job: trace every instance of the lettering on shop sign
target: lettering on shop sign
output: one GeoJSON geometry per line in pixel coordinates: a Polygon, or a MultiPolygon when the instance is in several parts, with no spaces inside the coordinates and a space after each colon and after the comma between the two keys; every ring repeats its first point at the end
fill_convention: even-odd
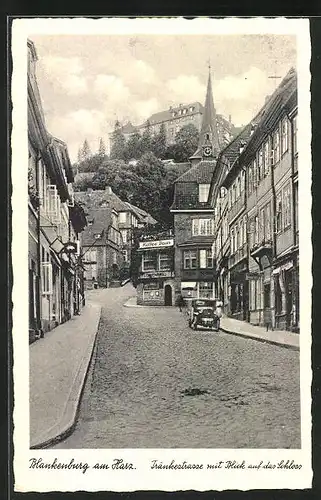
{"type": "Polygon", "coordinates": [[[172,239],[168,239],[166,240],[146,241],[140,242],[139,244],[139,248],[155,248],[168,247],[173,246],[174,242],[174,240],[172,239]]]}

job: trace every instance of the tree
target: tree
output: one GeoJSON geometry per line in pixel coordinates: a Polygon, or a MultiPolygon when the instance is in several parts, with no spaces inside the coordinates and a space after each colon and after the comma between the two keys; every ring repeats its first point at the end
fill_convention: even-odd
{"type": "Polygon", "coordinates": [[[91,149],[87,140],[86,138],[85,140],[82,148],[80,151],[80,155],[81,161],[88,160],[92,155],[91,149]]]}
{"type": "Polygon", "coordinates": [[[107,160],[103,161],[93,177],[92,181],[92,185],[93,189],[105,189],[107,185],[112,187],[113,191],[118,192],[114,189],[117,185],[116,178],[120,171],[126,170],[127,166],[123,160],[107,160]]]}
{"type": "Polygon", "coordinates": [[[172,149],[173,157],[177,162],[184,162],[188,161],[190,157],[194,154],[197,148],[199,139],[199,133],[196,127],[192,124],[187,124],[182,127],[177,133],[175,137],[175,144],[172,149]]]}
{"type": "Polygon", "coordinates": [[[114,133],[113,131],[112,138],[112,146],[110,152],[110,158],[113,159],[123,159],[123,161],[126,157],[126,140],[124,135],[122,132],[121,128],[115,126],[114,133]]]}
{"type": "Polygon", "coordinates": [[[148,120],[146,124],[146,126],[141,138],[141,153],[144,154],[152,151],[152,145],[151,128],[149,120],[148,120]]]}
{"type": "Polygon", "coordinates": [[[166,149],[166,132],[165,125],[163,122],[160,127],[159,133],[153,138],[152,143],[152,150],[156,157],[162,159],[166,158],[165,157],[166,149]]]}
{"type": "Polygon", "coordinates": [[[106,155],[106,147],[104,142],[102,138],[100,138],[99,144],[99,148],[98,153],[101,157],[105,157],[106,155]]]}
{"type": "Polygon", "coordinates": [[[142,145],[141,143],[142,139],[138,131],[135,132],[130,136],[126,144],[125,153],[125,155],[127,160],[135,159],[139,159],[141,157],[142,153],[142,145]]]}

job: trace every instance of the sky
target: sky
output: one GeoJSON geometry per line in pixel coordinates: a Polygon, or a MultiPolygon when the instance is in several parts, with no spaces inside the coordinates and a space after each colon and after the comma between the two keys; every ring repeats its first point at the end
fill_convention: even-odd
{"type": "Polygon", "coordinates": [[[266,96],[271,94],[280,80],[269,77],[274,76],[284,77],[291,66],[296,67],[296,41],[294,36],[268,35],[132,35],[30,35],[29,39],[34,42],[38,56],[37,69],[37,78],[48,131],[67,143],[71,160],[76,161],[78,149],[87,138],[93,153],[97,151],[100,137],[102,137],[108,149],[108,134],[113,130],[116,119],[122,122],[130,120],[135,125],[142,123],[153,113],[167,109],[171,106],[198,101],[204,104],[210,61],[214,101],[217,112],[228,118],[237,126],[245,125],[254,117],[264,103],[266,96]]]}

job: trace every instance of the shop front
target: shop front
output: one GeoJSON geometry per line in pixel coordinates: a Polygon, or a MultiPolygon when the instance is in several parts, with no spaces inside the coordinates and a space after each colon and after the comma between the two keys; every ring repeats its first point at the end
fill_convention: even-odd
{"type": "Polygon", "coordinates": [[[137,303],[141,305],[151,305],[172,306],[175,302],[174,265],[174,254],[173,250],[174,240],[171,238],[164,240],[141,241],[139,245],[139,251],[141,256],[137,290],[137,303]]]}
{"type": "Polygon", "coordinates": [[[294,255],[292,258],[274,268],[272,273],[274,282],[275,312],[275,329],[285,330],[299,331],[299,297],[298,274],[298,263],[294,255]]]}

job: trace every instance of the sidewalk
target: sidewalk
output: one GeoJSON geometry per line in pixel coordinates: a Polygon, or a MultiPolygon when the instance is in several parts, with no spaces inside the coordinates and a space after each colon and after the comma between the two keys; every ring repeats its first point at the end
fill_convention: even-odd
{"type": "MultiPolygon", "coordinates": [[[[295,350],[299,350],[299,345],[300,335],[292,332],[282,330],[266,331],[265,327],[255,326],[247,322],[237,320],[227,317],[221,317],[221,330],[225,333],[231,334],[244,337],[266,343],[277,345],[295,350]]],[[[149,308],[152,306],[145,306],[137,305],[135,296],[129,299],[124,305],[126,307],[149,308]]]]}
{"type": "Polygon", "coordinates": [[[46,333],[44,338],[37,341],[30,345],[29,355],[30,373],[29,377],[30,397],[30,448],[42,448],[50,446],[57,440],[72,430],[76,420],[78,406],[92,353],[100,318],[101,306],[91,300],[87,294],[86,305],[79,316],[75,316],[64,324],[60,325],[50,332],[46,333]]]}
{"type": "Polygon", "coordinates": [[[221,320],[221,329],[223,332],[245,337],[255,340],[285,347],[296,350],[299,350],[299,345],[300,335],[298,334],[283,330],[266,331],[265,327],[255,326],[247,322],[237,320],[227,317],[223,317],[221,320]]]}

